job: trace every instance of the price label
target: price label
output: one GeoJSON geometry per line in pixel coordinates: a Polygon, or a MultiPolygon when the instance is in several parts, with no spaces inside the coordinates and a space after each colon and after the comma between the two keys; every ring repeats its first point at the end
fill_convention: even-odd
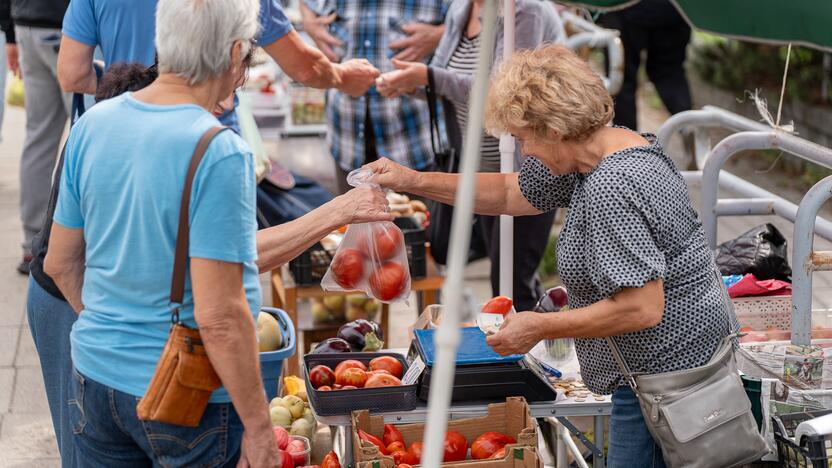
{"type": "Polygon", "coordinates": [[[426,366],[421,357],[417,356],[413,361],[405,374],[402,379],[402,385],[412,385],[416,383],[424,370],[426,366]]]}

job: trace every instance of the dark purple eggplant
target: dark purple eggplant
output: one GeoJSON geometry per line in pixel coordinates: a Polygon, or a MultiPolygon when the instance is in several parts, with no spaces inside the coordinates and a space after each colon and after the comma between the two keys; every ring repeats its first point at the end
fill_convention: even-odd
{"type": "Polygon", "coordinates": [[[338,332],[337,337],[346,341],[354,352],[371,351],[377,351],[383,347],[383,334],[379,325],[374,322],[362,319],[358,319],[341,326],[338,332]]]}
{"type": "Polygon", "coordinates": [[[343,339],[335,337],[336,338],[329,338],[319,343],[312,352],[312,354],[323,354],[336,353],[351,352],[352,350],[349,343],[343,339]]]}

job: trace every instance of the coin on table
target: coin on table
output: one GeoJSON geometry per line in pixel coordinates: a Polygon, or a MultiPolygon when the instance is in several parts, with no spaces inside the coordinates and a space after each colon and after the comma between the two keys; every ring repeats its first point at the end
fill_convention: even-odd
{"type": "Polygon", "coordinates": [[[579,402],[585,402],[586,400],[586,398],[578,397],[574,399],[576,400],[574,401],[579,402]]]}
{"type": "Polygon", "coordinates": [[[597,401],[604,401],[605,399],[605,397],[601,396],[596,396],[593,398],[597,401]]]}

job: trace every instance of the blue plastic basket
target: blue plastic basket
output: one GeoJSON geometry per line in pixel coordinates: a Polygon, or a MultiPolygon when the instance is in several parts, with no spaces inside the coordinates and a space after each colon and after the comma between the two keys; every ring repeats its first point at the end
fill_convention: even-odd
{"type": "Polygon", "coordinates": [[[270,400],[279,395],[280,379],[284,360],[294,355],[297,347],[295,331],[294,325],[287,313],[280,309],[275,308],[263,307],[260,312],[268,313],[276,318],[283,334],[283,347],[275,351],[259,353],[260,359],[260,369],[267,397],[270,400]]]}

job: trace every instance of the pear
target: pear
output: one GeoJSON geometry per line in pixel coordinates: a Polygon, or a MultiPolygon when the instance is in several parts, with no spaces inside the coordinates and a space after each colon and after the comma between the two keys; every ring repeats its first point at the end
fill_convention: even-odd
{"type": "Polygon", "coordinates": [[[304,403],[302,399],[295,395],[288,395],[282,398],[286,407],[290,412],[293,419],[297,419],[301,417],[303,413],[305,407],[304,403]]]}
{"type": "Polygon", "coordinates": [[[279,406],[286,407],[286,405],[282,397],[275,397],[270,401],[269,406],[270,409],[274,407],[279,406]]]}
{"type": "Polygon", "coordinates": [[[303,413],[302,418],[306,420],[314,427],[316,426],[316,421],[315,417],[310,408],[305,408],[303,413]]]}
{"type": "Polygon", "coordinates": [[[311,308],[312,313],[313,321],[316,324],[326,323],[331,321],[332,315],[329,309],[322,303],[314,302],[311,308]]]}
{"type": "Polygon", "coordinates": [[[354,294],[346,296],[346,300],[349,306],[363,306],[367,302],[368,298],[363,294],[354,294]]]}
{"type": "Polygon", "coordinates": [[[289,431],[289,434],[293,436],[301,436],[305,437],[311,441],[313,437],[314,433],[314,429],[312,424],[307,420],[302,418],[296,420],[293,422],[289,431]]]}
{"type": "Polygon", "coordinates": [[[271,408],[269,412],[272,425],[275,426],[289,427],[292,423],[292,413],[286,407],[282,406],[276,406],[271,408]]]}
{"type": "Polygon", "coordinates": [[[323,299],[323,303],[331,312],[336,313],[339,311],[343,310],[345,303],[345,297],[341,294],[337,295],[325,296],[323,299]]]}

